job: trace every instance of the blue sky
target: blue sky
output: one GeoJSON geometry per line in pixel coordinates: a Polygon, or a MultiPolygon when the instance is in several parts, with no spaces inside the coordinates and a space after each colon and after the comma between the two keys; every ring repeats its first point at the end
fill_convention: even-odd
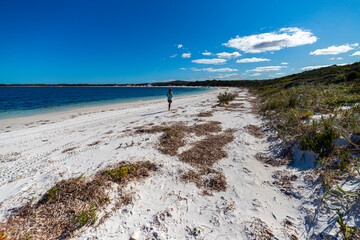
{"type": "Polygon", "coordinates": [[[136,1],[50,0],[23,0],[5,0],[0,2],[0,83],[50,83],[136,83],[175,80],[238,79],[266,79],[299,72],[321,66],[350,63],[360,61],[360,4],[359,0],[275,1],[238,1],[189,0],[174,1],[170,0],[136,1]]]}

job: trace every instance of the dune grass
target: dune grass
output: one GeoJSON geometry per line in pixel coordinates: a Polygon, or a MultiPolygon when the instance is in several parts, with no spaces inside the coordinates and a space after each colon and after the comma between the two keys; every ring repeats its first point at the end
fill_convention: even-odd
{"type": "Polygon", "coordinates": [[[217,96],[218,100],[220,103],[229,104],[229,102],[233,101],[238,95],[239,94],[235,93],[223,92],[225,93],[221,93],[217,96]]]}
{"type": "MultiPolygon", "coordinates": [[[[276,129],[282,139],[287,143],[293,146],[297,145],[303,150],[308,150],[319,154],[315,168],[323,187],[324,199],[330,198],[337,203],[344,212],[343,215],[350,214],[348,211],[351,206],[360,201],[360,188],[350,191],[345,191],[339,187],[340,183],[349,180],[360,179],[360,102],[360,85],[359,81],[334,81],[329,84],[322,83],[290,84],[286,87],[280,87],[275,84],[271,84],[256,89],[260,100],[259,107],[259,111],[268,119],[271,126],[276,129]],[[344,146],[335,145],[335,140],[341,137],[349,143],[344,146]]],[[[359,230],[353,230],[346,239],[355,239],[360,236],[359,230]]],[[[346,229],[346,226],[337,226],[342,229],[346,229]]],[[[284,190],[288,193],[287,189],[284,190]]]]}

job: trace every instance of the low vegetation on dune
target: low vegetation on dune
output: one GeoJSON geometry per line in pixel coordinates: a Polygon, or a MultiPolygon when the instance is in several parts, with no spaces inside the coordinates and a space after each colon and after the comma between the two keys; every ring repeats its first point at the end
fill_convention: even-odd
{"type": "Polygon", "coordinates": [[[152,163],[148,161],[134,163],[122,162],[112,168],[101,171],[97,173],[92,178],[79,177],[61,181],[57,183],[38,201],[32,200],[24,206],[13,210],[6,222],[0,223],[0,239],[10,240],[15,239],[66,239],[71,237],[86,226],[94,225],[99,219],[99,215],[110,202],[111,200],[108,194],[111,189],[112,183],[116,183],[120,192],[118,193],[119,197],[116,201],[116,207],[131,203],[131,197],[120,191],[131,181],[133,181],[148,177],[150,173],[156,170],[156,166],[152,163]]]}
{"type": "Polygon", "coordinates": [[[238,94],[237,93],[233,93],[225,92],[224,93],[220,93],[217,97],[219,102],[221,103],[228,104],[236,98],[238,94]]]}
{"type": "Polygon", "coordinates": [[[337,212],[338,216],[338,226],[344,239],[356,239],[360,237],[360,231],[353,226],[347,226],[345,221],[340,220],[354,215],[353,207],[360,203],[360,187],[346,191],[340,187],[346,181],[360,182],[360,62],[352,65],[341,67],[332,66],[327,68],[310,71],[265,82],[253,88],[259,96],[259,102],[258,109],[268,120],[271,126],[276,129],[286,145],[297,146],[302,150],[307,150],[316,153],[317,158],[315,167],[317,176],[316,180],[321,181],[324,200],[329,199],[337,204],[339,208],[337,212]]]}

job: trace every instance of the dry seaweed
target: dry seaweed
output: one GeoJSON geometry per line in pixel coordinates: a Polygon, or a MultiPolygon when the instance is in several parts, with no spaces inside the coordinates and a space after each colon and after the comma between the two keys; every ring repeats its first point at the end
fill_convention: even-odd
{"type": "Polygon", "coordinates": [[[234,139],[233,133],[224,133],[222,134],[214,135],[210,135],[206,137],[206,138],[195,143],[193,147],[188,150],[181,153],[179,157],[180,160],[198,168],[211,168],[215,162],[227,156],[227,153],[223,149],[223,147],[234,139]]]}
{"type": "Polygon", "coordinates": [[[258,126],[249,124],[245,128],[249,133],[257,138],[263,138],[265,135],[264,131],[259,127],[258,126]]]}
{"type": "Polygon", "coordinates": [[[205,112],[201,112],[198,114],[196,115],[199,117],[209,117],[213,116],[213,111],[209,111],[205,112]]]}
{"type": "MultiPolygon", "coordinates": [[[[73,237],[76,231],[85,226],[89,226],[93,224],[97,221],[97,214],[110,200],[107,194],[112,182],[119,184],[120,190],[130,181],[141,179],[149,176],[151,171],[156,170],[156,166],[148,161],[146,162],[139,162],[132,164],[125,162],[120,163],[113,168],[102,171],[94,176],[90,179],[83,177],[74,178],[60,181],[53,187],[36,203],[30,202],[24,206],[13,210],[6,222],[0,223],[0,232],[3,237],[5,233],[8,239],[61,239],[73,237]]],[[[117,205],[127,204],[131,202],[131,196],[125,195],[117,205]]]]}

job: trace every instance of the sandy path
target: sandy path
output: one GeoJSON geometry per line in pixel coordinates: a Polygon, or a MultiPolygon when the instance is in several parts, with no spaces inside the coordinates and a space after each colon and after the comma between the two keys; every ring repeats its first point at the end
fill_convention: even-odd
{"type": "MultiPolygon", "coordinates": [[[[207,121],[220,121],[224,130],[230,128],[236,129],[235,140],[224,147],[229,156],[215,164],[215,169],[223,171],[227,179],[228,189],[224,192],[215,192],[211,195],[202,195],[202,190],[197,188],[194,183],[186,183],[181,180],[179,170],[192,169],[188,164],[181,162],[177,158],[162,154],[157,149],[158,134],[131,134],[134,127],[152,124],[158,125],[180,121],[192,124],[200,118],[196,116],[199,112],[210,111],[215,104],[218,91],[194,96],[175,99],[173,112],[166,111],[166,103],[157,101],[130,106],[108,108],[104,111],[99,109],[71,117],[52,119],[49,125],[46,119],[30,128],[19,124],[10,132],[0,133],[0,219],[4,219],[8,209],[22,205],[33,197],[38,198],[59,180],[82,175],[89,175],[114,163],[125,160],[130,161],[149,160],[162,166],[152,177],[139,183],[130,185],[127,190],[134,192],[133,204],[115,210],[105,222],[97,226],[86,229],[78,235],[77,239],[129,239],[133,232],[140,239],[253,239],[251,234],[265,228],[259,224],[255,224],[255,218],[261,219],[278,239],[289,239],[291,233],[304,240],[304,224],[299,210],[301,202],[285,195],[274,185],[272,176],[275,170],[284,169],[280,167],[276,168],[262,163],[254,159],[257,152],[267,152],[272,143],[264,138],[255,138],[244,127],[251,124],[260,126],[264,122],[250,111],[251,105],[246,91],[242,90],[234,103],[243,103],[243,107],[227,111],[215,111],[211,117],[201,118],[207,121]],[[191,235],[188,230],[196,227],[202,231],[199,236],[191,235]],[[285,227],[284,222],[285,218],[293,223],[293,227],[285,227]],[[121,143],[123,148],[117,149],[121,143]],[[95,145],[89,146],[98,141],[95,145]]],[[[0,123],[4,130],[9,123],[0,123]]],[[[190,145],[181,149],[188,149],[190,145]]]]}

